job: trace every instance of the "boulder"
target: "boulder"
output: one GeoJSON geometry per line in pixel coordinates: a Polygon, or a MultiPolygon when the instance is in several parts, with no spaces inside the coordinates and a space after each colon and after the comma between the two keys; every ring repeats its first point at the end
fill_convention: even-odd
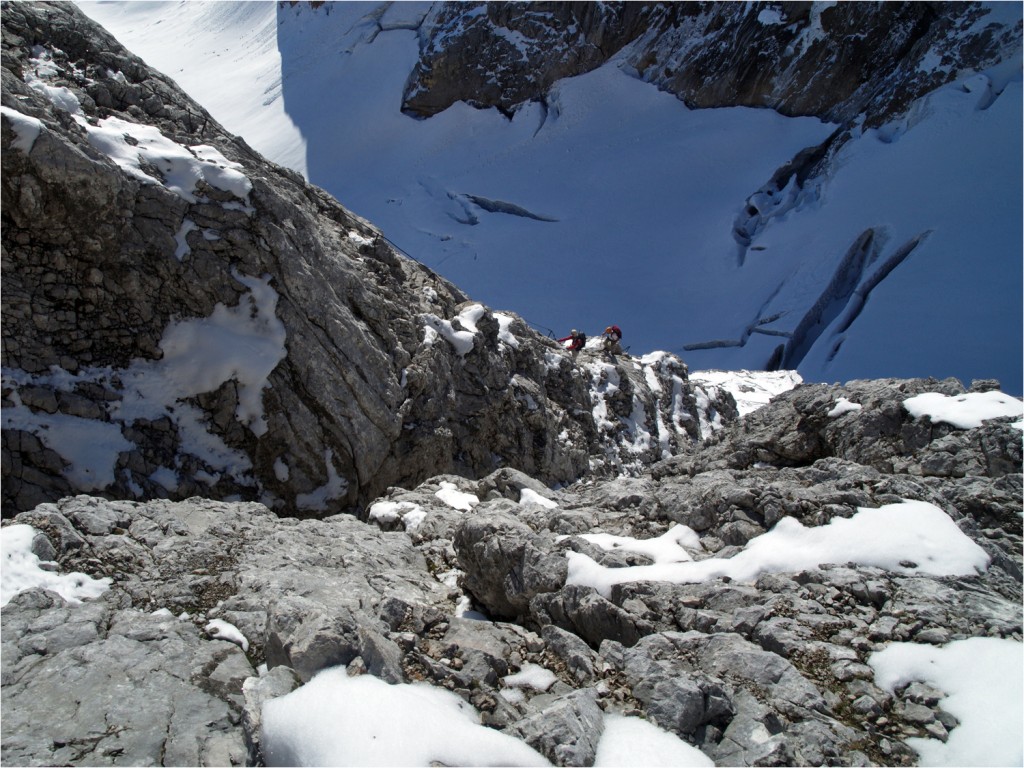
{"type": "Polygon", "coordinates": [[[584,689],[567,694],[557,699],[541,711],[516,723],[511,730],[557,766],[593,766],[603,727],[603,714],[597,703],[597,693],[592,689],[584,689]]]}
{"type": "Polygon", "coordinates": [[[565,583],[567,564],[564,558],[547,551],[550,547],[526,525],[507,513],[489,510],[466,518],[456,531],[454,543],[461,568],[466,572],[466,590],[496,617],[513,618],[527,616],[531,600],[538,595],[555,591],[565,583]]]}

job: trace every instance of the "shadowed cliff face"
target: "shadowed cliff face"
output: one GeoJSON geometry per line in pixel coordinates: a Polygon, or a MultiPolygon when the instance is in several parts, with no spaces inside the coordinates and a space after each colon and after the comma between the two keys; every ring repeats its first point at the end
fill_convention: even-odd
{"type": "Polygon", "coordinates": [[[526,100],[543,100],[556,80],[588,72],[614,57],[644,80],[672,93],[693,108],[737,106],[768,107],[788,116],[813,116],[844,125],[863,113],[872,127],[901,114],[915,99],[954,78],[958,72],[991,67],[1020,45],[1021,29],[988,18],[990,11],[975,3],[927,3],[755,4],[685,2],[681,3],[539,3],[435,4],[420,28],[420,57],[407,85],[402,107],[408,114],[426,117],[443,110],[458,100],[511,112],[526,100]]]}
{"type": "Polygon", "coordinates": [[[393,485],[413,484],[442,471],[479,477],[505,465],[522,469],[549,482],[570,482],[589,469],[656,460],[699,436],[697,409],[683,363],[658,361],[652,374],[673,397],[655,390],[642,367],[619,366],[610,420],[598,422],[591,397],[593,375],[554,342],[536,335],[519,318],[470,303],[457,288],[390,248],[376,229],[291,172],[266,161],[225,131],[168,79],[149,69],[70,4],[36,3],[3,6],[3,494],[5,512],[85,490],[118,498],[211,496],[260,499],[279,512],[317,517],[361,504],[393,485]],[[637,433],[657,435],[637,450],[637,433]]]}

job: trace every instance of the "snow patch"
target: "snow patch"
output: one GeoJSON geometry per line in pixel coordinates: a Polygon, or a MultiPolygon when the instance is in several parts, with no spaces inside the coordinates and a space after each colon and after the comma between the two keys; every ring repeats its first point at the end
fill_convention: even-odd
{"type": "MultiPolygon", "coordinates": [[[[4,429],[20,429],[33,433],[68,463],[63,473],[78,490],[101,490],[113,483],[118,454],[135,448],[124,436],[121,429],[138,419],[156,420],[166,418],[176,425],[183,452],[196,456],[215,470],[228,470],[237,482],[252,485],[250,460],[211,432],[204,413],[186,401],[193,396],[217,389],[231,379],[238,384],[236,418],[259,438],[269,429],[262,408],[262,390],[269,385],[268,376],[285,355],[285,326],[276,316],[277,293],[269,285],[270,277],[256,278],[234,273],[235,279],[250,289],[233,308],[218,303],[211,316],[169,323],[159,344],[163,353],[161,360],[134,360],[128,368],[82,368],[76,375],[55,367],[46,374],[31,374],[15,369],[3,369],[3,384],[12,388],[15,405],[1,409],[4,429]],[[31,411],[16,398],[19,386],[39,387],[68,392],[85,383],[99,385],[118,398],[109,402],[106,419],[87,419],[61,413],[49,414],[31,411]]],[[[153,480],[163,480],[176,487],[165,474],[153,480]]]]}
{"type": "Polygon", "coordinates": [[[372,245],[374,241],[373,238],[364,236],[355,230],[348,230],[347,235],[348,239],[360,246],[365,246],[372,245]]]}
{"type": "Polygon", "coordinates": [[[905,742],[920,754],[920,764],[938,766],[987,765],[1000,766],[1021,765],[1024,760],[1024,727],[1024,644],[1010,639],[976,637],[955,641],[941,647],[911,643],[893,643],[881,651],[872,654],[867,661],[874,671],[876,685],[892,694],[899,687],[912,681],[923,681],[946,693],[939,706],[960,721],[951,731],[946,742],[925,738],[908,738],[905,742]]]}
{"type": "Polygon", "coordinates": [[[339,476],[333,464],[333,451],[325,448],[324,455],[325,468],[328,478],[326,483],[318,488],[308,493],[301,493],[296,496],[295,504],[298,509],[306,511],[318,511],[322,512],[327,510],[329,501],[333,501],[343,497],[348,490],[348,480],[339,476]]]}
{"type": "Polygon", "coordinates": [[[557,502],[547,498],[529,488],[524,487],[520,491],[520,498],[518,503],[521,505],[537,505],[549,509],[554,509],[558,507],[557,502]]]}
{"type": "Polygon", "coordinates": [[[149,479],[171,493],[177,492],[180,485],[180,479],[175,471],[167,467],[160,466],[149,475],[149,479]]]}
{"type": "Polygon", "coordinates": [[[213,638],[231,642],[239,646],[243,651],[247,652],[249,648],[249,642],[242,632],[234,625],[226,621],[219,619],[213,619],[206,624],[205,631],[213,638]]]}
{"type": "Polygon", "coordinates": [[[415,531],[427,517],[426,511],[418,505],[411,502],[403,501],[394,502],[390,501],[378,501],[371,505],[368,511],[368,520],[381,524],[387,525],[401,520],[404,529],[408,532],[415,531]]]}
{"type": "Polygon", "coordinates": [[[233,308],[218,303],[211,316],[172,323],[165,331],[160,344],[164,356],[161,361],[137,366],[134,377],[139,395],[154,402],[169,404],[180,398],[214,390],[233,378],[239,386],[236,416],[258,438],[269,430],[262,408],[262,390],[269,385],[269,375],[285,355],[286,329],[276,314],[278,295],[269,284],[272,277],[253,278],[234,271],[234,278],[250,289],[233,308]]]}
{"type": "Polygon", "coordinates": [[[191,253],[191,248],[187,242],[187,235],[192,231],[198,228],[195,222],[186,218],[183,221],[178,231],[174,237],[176,244],[175,256],[179,262],[183,261],[185,257],[191,253]]]}
{"type": "Polygon", "coordinates": [[[31,526],[23,524],[13,524],[0,529],[0,606],[6,605],[18,593],[35,588],[40,588],[55,592],[68,602],[76,603],[102,595],[111,586],[111,578],[94,579],[87,575],[77,572],[62,574],[41,567],[41,561],[32,551],[32,542],[39,532],[31,526]]]}
{"type": "Polygon", "coordinates": [[[924,393],[908,399],[903,404],[905,409],[916,419],[927,415],[934,423],[944,422],[961,429],[968,429],[981,426],[986,420],[1001,417],[1018,417],[1024,414],[1024,404],[1020,399],[1009,396],[997,391],[973,392],[949,397],[940,393],[924,393]]]}
{"type": "Polygon", "coordinates": [[[434,495],[443,502],[454,509],[468,512],[480,502],[476,495],[460,491],[455,484],[449,481],[441,481],[440,488],[434,495]]]}
{"type": "Polygon", "coordinates": [[[232,194],[244,203],[243,210],[250,212],[249,197],[252,187],[251,182],[239,169],[242,165],[227,160],[218,150],[207,145],[186,147],[165,137],[156,127],[128,122],[116,117],[105,118],[92,125],[83,117],[77,117],[78,121],[86,131],[89,143],[107,156],[127,174],[147,184],[159,184],[191,203],[199,202],[196,192],[197,184],[202,181],[215,188],[232,194]]]}
{"type": "Polygon", "coordinates": [[[30,152],[43,127],[43,123],[38,119],[27,115],[5,106],[0,106],[0,114],[9,121],[16,137],[11,144],[12,148],[17,149],[27,154],[30,152]]]}
{"type": "Polygon", "coordinates": [[[772,398],[801,384],[803,380],[797,371],[789,370],[772,372],[743,370],[735,371],[713,370],[692,371],[689,376],[691,383],[704,383],[720,387],[731,393],[735,400],[741,417],[767,404],[772,398]]]}
{"type": "MultiPolygon", "coordinates": [[[[703,550],[698,534],[686,525],[675,525],[659,537],[645,540],[603,533],[578,534],[578,537],[586,540],[607,551],[621,550],[644,555],[652,559],[655,563],[672,563],[692,561],[692,558],[686,549],[703,550]]],[[[558,536],[559,541],[569,536],[558,536]]]]}
{"type": "Polygon", "coordinates": [[[514,319],[511,315],[495,312],[494,315],[499,324],[499,330],[498,337],[501,342],[513,348],[519,348],[519,340],[510,332],[510,327],[514,319]]]}
{"type": "Polygon", "coordinates": [[[608,713],[604,715],[604,730],[599,742],[593,768],[713,768],[715,763],[698,749],[669,731],[660,728],[649,721],[640,718],[608,713]]]}
{"type": "Polygon", "coordinates": [[[428,313],[420,317],[426,323],[424,343],[430,346],[438,336],[448,341],[459,355],[463,357],[473,349],[475,331],[463,330],[456,330],[450,321],[438,317],[428,313]]]}
{"type": "Polygon", "coordinates": [[[567,583],[590,586],[608,598],[614,584],[636,581],[663,581],[673,583],[695,583],[725,577],[740,581],[753,581],[762,573],[788,572],[815,568],[823,564],[852,562],[879,567],[905,574],[922,573],[945,576],[968,576],[986,568],[990,557],[957,527],[944,511],[926,502],[905,501],[874,509],[861,507],[852,518],[835,518],[823,526],[808,528],[792,517],[782,518],[772,530],[749,541],[743,551],[730,558],[711,558],[694,562],[663,563],[619,568],[605,568],[583,554],[568,551],[569,571],[567,583]]]}
{"type": "Polygon", "coordinates": [[[757,21],[762,24],[768,26],[781,25],[786,23],[780,10],[773,8],[765,8],[758,13],[757,21]]]}
{"type": "Polygon", "coordinates": [[[556,675],[546,668],[536,664],[527,663],[522,666],[519,672],[503,677],[502,681],[505,686],[512,688],[527,688],[542,692],[547,690],[557,679],[556,675]]]}
{"type": "Polygon", "coordinates": [[[199,202],[194,192],[200,180],[214,188],[228,192],[244,202],[244,209],[250,212],[249,195],[252,189],[251,181],[241,172],[241,164],[228,160],[218,149],[209,145],[186,147],[164,136],[156,127],[129,122],[113,116],[91,121],[84,114],[78,97],[67,87],[51,85],[46,81],[61,73],[52,58],[53,53],[37,45],[33,50],[35,57],[29,60],[25,73],[25,83],[46,96],[56,108],[68,112],[85,131],[90,144],[103,153],[129,175],[147,184],[160,184],[191,203],[199,202]]]}
{"type": "Polygon", "coordinates": [[[12,407],[4,407],[0,413],[3,429],[23,430],[37,436],[47,448],[56,452],[66,463],[62,474],[76,490],[89,491],[105,489],[114,482],[116,465],[120,453],[132,450],[136,446],[124,437],[120,427],[114,423],[93,419],[82,418],[61,413],[34,412],[22,404],[15,393],[16,404],[12,407]]]}
{"type": "Polygon", "coordinates": [[[444,765],[500,765],[504,766],[549,765],[545,759],[520,740],[480,724],[477,711],[452,692],[426,684],[390,684],[370,675],[349,677],[344,667],[336,667],[320,672],[309,682],[288,694],[264,703],[261,741],[267,766],[334,765],[383,766],[444,765]],[[396,722],[408,725],[398,738],[394,731],[396,722]]]}
{"type": "Polygon", "coordinates": [[[827,416],[831,418],[835,418],[847,413],[862,410],[862,405],[853,402],[844,397],[838,397],[834,406],[828,411],[827,416]]]}

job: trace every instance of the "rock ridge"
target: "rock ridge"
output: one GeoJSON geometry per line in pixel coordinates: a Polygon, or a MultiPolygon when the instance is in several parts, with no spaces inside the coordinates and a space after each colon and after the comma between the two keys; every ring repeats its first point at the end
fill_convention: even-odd
{"type": "Polygon", "coordinates": [[[983,70],[1009,58],[1021,45],[1021,29],[1008,27],[979,3],[940,4],[825,5],[810,3],[736,5],[725,3],[544,3],[524,12],[516,3],[434,3],[419,27],[420,57],[406,85],[403,110],[425,118],[460,100],[478,106],[493,106],[509,114],[525,101],[549,101],[556,80],[579,75],[612,61],[637,77],[671,93],[693,108],[737,106],[766,107],[789,116],[813,116],[848,127],[862,114],[872,127],[901,116],[915,99],[955,78],[958,73],[983,70]]]}
{"type": "Polygon", "coordinates": [[[290,171],[268,162],[222,128],[167,78],[154,72],[68,3],[5,4],[3,19],[3,514],[82,492],[127,499],[208,497],[259,500],[285,515],[316,516],[357,509],[392,485],[413,485],[442,472],[481,478],[501,466],[516,467],[550,483],[569,483],[583,474],[650,463],[703,436],[699,426],[731,408],[726,394],[697,392],[679,358],[659,357],[648,364],[628,357],[602,362],[588,351],[577,359],[513,314],[476,305],[450,283],[394,250],[378,230],[290,171]]]}

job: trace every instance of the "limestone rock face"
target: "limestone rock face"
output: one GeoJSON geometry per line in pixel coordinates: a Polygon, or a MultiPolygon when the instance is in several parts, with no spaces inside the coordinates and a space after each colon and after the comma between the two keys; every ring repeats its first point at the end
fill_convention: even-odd
{"type": "Polygon", "coordinates": [[[872,126],[903,113],[914,99],[950,80],[959,71],[981,70],[996,63],[1020,45],[1021,30],[1001,23],[979,4],[841,4],[787,3],[780,6],[684,2],[676,3],[549,3],[524,11],[517,3],[435,3],[420,28],[420,57],[407,85],[403,106],[411,115],[430,116],[461,100],[510,112],[527,100],[540,100],[557,111],[557,98],[550,90],[557,79],[585,73],[614,58],[642,79],[672,93],[692,107],[754,106],[771,108],[787,115],[811,115],[844,125],[863,112],[872,126]]]}
{"type": "MultiPolygon", "coordinates": [[[[261,662],[290,669],[291,688],[278,681],[275,695],[281,695],[325,667],[362,658],[371,673],[396,683],[402,678],[399,647],[388,636],[395,615],[421,630],[450,614],[454,591],[435,580],[405,534],[380,532],[345,514],[328,521],[279,519],[261,504],[203,501],[109,502],[85,496],[39,506],[18,520],[44,532],[63,568],[111,578],[115,586],[97,601],[70,604],[53,593],[37,590],[21,593],[3,608],[3,700],[5,712],[4,762],[33,763],[109,761],[113,764],[242,765],[249,747],[238,724],[246,702],[242,686],[261,662]],[[209,631],[213,620],[228,622],[247,641],[244,649],[209,631]]],[[[259,697],[260,686],[250,685],[252,696],[259,697]]],[[[258,711],[248,718],[258,723],[258,711]]]]}
{"type": "Polygon", "coordinates": [[[870,657],[898,642],[935,646],[978,637],[1022,639],[1021,458],[1001,436],[1015,417],[1000,417],[966,429],[910,415],[905,400],[923,391],[963,392],[953,380],[878,380],[839,387],[801,386],[717,433],[714,445],[661,462],[642,476],[584,480],[555,491],[520,471],[505,467],[479,480],[441,474],[411,489],[391,488],[357,517],[339,514],[320,520],[281,518],[259,503],[202,500],[133,502],[81,496],[39,506],[8,521],[34,527],[33,550],[49,569],[111,579],[100,597],[72,603],[39,588],[18,593],[3,608],[2,696],[5,715],[2,759],[13,764],[223,764],[261,760],[260,708],[329,666],[346,666],[350,674],[371,674],[390,683],[425,682],[456,692],[478,712],[481,723],[521,738],[558,765],[590,765],[610,714],[637,714],[697,747],[719,765],[914,764],[907,737],[947,738],[958,722],[943,707],[943,693],[921,682],[888,690],[877,685],[870,657]],[[901,550],[898,564],[873,565],[847,546],[826,562],[783,564],[739,577],[734,570],[765,533],[802,525],[810,530],[908,500],[931,505],[982,557],[958,575],[937,575],[901,550]],[[643,572],[664,550],[670,536],[683,565],[706,569],[706,576],[674,582],[665,569],[643,572]],[[542,690],[505,681],[511,674],[540,666],[554,678],[542,690]],[[599,589],[578,578],[587,559],[612,580],[599,589]],[[957,459],[940,473],[930,472],[930,457],[949,447],[957,459]],[[862,405],[830,416],[840,398],[862,405]],[[124,679],[137,680],[139,695],[122,693],[124,679]],[[771,448],[791,434],[802,439],[771,448]]]}
{"type": "MultiPolygon", "coordinates": [[[[534,332],[520,318],[475,304],[439,276],[393,250],[374,227],[292,173],[266,161],[224,130],[168,79],[152,71],[68,3],[30,3],[5,6],[3,18],[3,382],[3,507],[6,514],[81,491],[125,499],[204,497],[258,499],[285,515],[321,516],[367,503],[392,485],[414,485],[441,472],[481,477],[502,466],[520,468],[546,483],[571,481],[588,471],[615,471],[667,456],[701,436],[702,416],[682,362],[669,356],[643,365],[624,357],[597,369],[534,332]]],[[[729,415],[727,398],[709,406],[729,415]]]]}

